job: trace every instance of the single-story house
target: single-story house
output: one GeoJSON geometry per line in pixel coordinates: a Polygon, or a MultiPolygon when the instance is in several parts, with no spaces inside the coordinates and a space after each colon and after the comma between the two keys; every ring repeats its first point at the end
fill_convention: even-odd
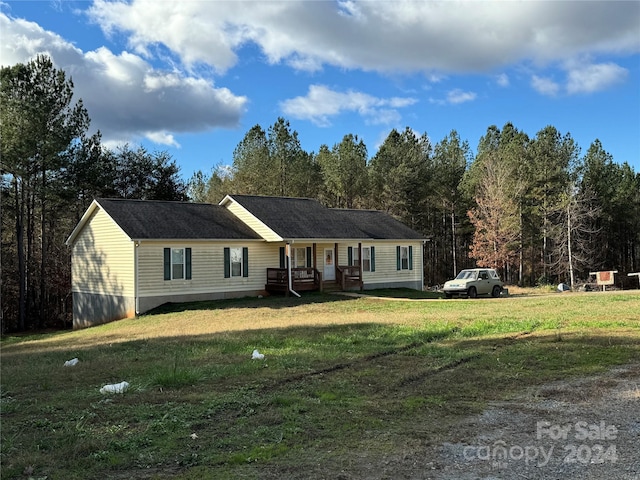
{"type": "Polygon", "coordinates": [[[73,327],[79,328],[142,314],[164,303],[209,300],[280,292],[297,295],[299,291],[331,288],[340,290],[394,287],[423,288],[423,236],[381,211],[326,208],[314,199],[237,195],[228,195],[218,204],[117,199],[95,199],[65,243],[72,248],[73,327]]]}

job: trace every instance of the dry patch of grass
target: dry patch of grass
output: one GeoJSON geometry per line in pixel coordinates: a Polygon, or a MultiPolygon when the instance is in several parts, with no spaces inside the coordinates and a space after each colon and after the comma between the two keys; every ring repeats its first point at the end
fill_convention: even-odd
{"type": "Polygon", "coordinates": [[[601,295],[594,293],[580,296],[550,295],[546,297],[410,302],[317,295],[306,296],[301,300],[280,298],[248,299],[167,307],[153,314],[80,331],[2,341],[1,450],[2,478],[22,478],[27,469],[39,478],[318,478],[367,475],[365,467],[387,457],[418,451],[426,444],[444,440],[460,417],[482,410],[488,402],[503,400],[546,381],[578,377],[637,359],[640,348],[640,294],[601,295]],[[125,394],[108,396],[98,393],[102,384],[128,380],[132,386],[125,394]],[[76,356],[81,360],[77,367],[63,368],[62,362],[76,356]],[[250,360],[254,347],[267,355],[264,361],[250,360]]]}

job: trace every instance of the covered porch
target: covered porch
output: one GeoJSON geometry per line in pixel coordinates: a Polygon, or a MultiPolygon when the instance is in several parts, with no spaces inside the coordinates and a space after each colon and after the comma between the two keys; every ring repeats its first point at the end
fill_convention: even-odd
{"type": "MultiPolygon", "coordinates": [[[[362,244],[358,243],[358,253],[356,258],[350,261],[354,265],[339,265],[339,245],[336,241],[333,245],[333,253],[330,258],[323,260],[324,264],[318,265],[317,244],[314,242],[311,248],[311,262],[308,262],[306,267],[293,267],[291,242],[287,242],[281,255],[280,268],[267,268],[265,290],[270,293],[283,293],[287,295],[298,292],[309,291],[322,291],[329,286],[333,289],[348,290],[356,288],[363,290],[362,269],[361,260],[362,256],[362,244]],[[327,267],[331,267],[333,275],[323,278],[323,272],[327,267]]],[[[349,250],[349,257],[353,256],[349,250]]]]}

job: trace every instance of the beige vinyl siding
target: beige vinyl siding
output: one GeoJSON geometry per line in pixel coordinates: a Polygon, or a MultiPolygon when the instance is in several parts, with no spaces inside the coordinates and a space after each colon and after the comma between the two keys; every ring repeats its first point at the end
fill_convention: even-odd
{"type": "MultiPolygon", "coordinates": [[[[371,272],[363,271],[363,280],[370,283],[378,281],[383,282],[391,280],[415,280],[420,279],[422,264],[422,242],[402,240],[379,241],[371,240],[365,240],[361,242],[363,248],[368,247],[375,247],[375,272],[371,272]],[[397,246],[413,246],[413,270],[397,270],[396,251],[397,246]]],[[[358,249],[358,243],[350,243],[338,243],[338,265],[343,266],[348,266],[348,247],[352,247],[354,251],[358,249]]],[[[323,261],[321,249],[328,248],[332,248],[336,245],[333,243],[329,244],[318,244],[318,266],[323,261]]]]}
{"type": "Polygon", "coordinates": [[[76,292],[120,296],[134,296],[134,243],[102,209],[97,208],[75,240],[72,251],[72,291],[76,292]]]}
{"type": "Polygon", "coordinates": [[[138,292],[139,297],[179,295],[184,294],[198,294],[234,292],[263,290],[266,282],[266,269],[270,267],[279,268],[279,245],[253,241],[173,242],[148,241],[142,242],[138,248],[139,283],[138,292]],[[192,248],[192,278],[188,280],[164,280],[164,248],[192,248]],[[248,247],[248,277],[224,277],[224,247],[248,247]]]}
{"type": "Polygon", "coordinates": [[[282,241],[282,238],[280,237],[268,227],[235,201],[230,201],[224,206],[232,213],[264,239],[269,242],[282,241]]]}
{"type": "Polygon", "coordinates": [[[421,282],[422,270],[422,243],[418,241],[394,240],[396,241],[376,241],[364,244],[363,246],[375,246],[375,272],[363,272],[363,280],[365,284],[372,286],[378,283],[382,284],[392,282],[421,282]],[[396,249],[397,246],[412,246],[413,254],[413,270],[397,270],[396,249]]]}

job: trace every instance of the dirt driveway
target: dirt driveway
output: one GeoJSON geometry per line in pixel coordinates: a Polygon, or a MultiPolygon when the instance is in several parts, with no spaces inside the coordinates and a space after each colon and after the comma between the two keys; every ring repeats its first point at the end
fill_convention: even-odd
{"type": "Polygon", "coordinates": [[[368,478],[459,480],[527,479],[534,480],[564,479],[587,480],[640,480],[640,363],[617,368],[600,375],[568,381],[555,382],[532,389],[522,396],[510,401],[492,404],[482,414],[464,419],[451,430],[448,441],[429,446],[420,453],[415,452],[402,458],[386,459],[377,471],[368,472],[368,478]]]}

